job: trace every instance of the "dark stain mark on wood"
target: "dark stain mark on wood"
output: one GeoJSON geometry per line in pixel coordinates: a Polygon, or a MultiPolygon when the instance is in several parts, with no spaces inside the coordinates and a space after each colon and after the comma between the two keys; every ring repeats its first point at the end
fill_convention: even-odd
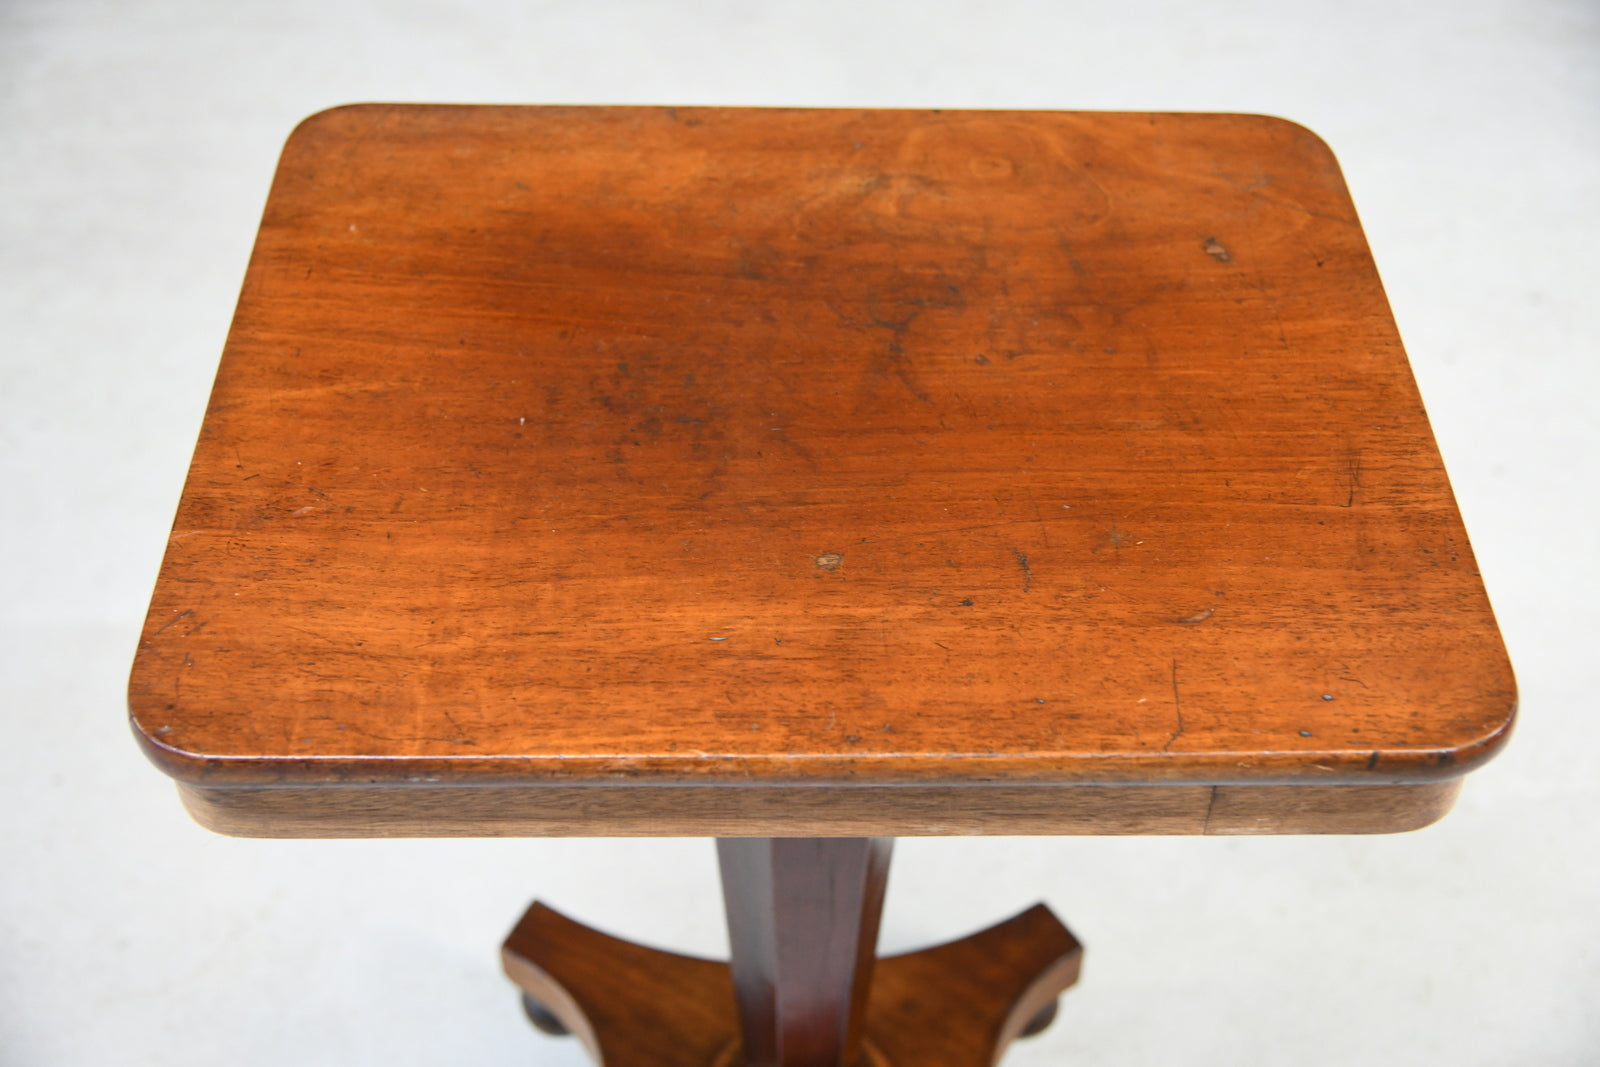
{"type": "Polygon", "coordinates": [[[1352,450],[1347,457],[1345,476],[1347,483],[1347,501],[1340,507],[1349,508],[1353,506],[1355,494],[1359,484],[1361,469],[1361,453],[1357,450],[1352,450]]]}
{"type": "Polygon", "coordinates": [[[1013,548],[1012,551],[1023,573],[1023,591],[1027,592],[1031,589],[1032,579],[1032,573],[1028,558],[1024,553],[1017,549],[1013,548]]]}
{"type": "Polygon", "coordinates": [[[1120,555],[1120,549],[1123,545],[1131,542],[1133,538],[1117,529],[1114,521],[1111,528],[1102,542],[1091,551],[1097,552],[1105,548],[1111,548],[1116,555],[1120,555]]]}

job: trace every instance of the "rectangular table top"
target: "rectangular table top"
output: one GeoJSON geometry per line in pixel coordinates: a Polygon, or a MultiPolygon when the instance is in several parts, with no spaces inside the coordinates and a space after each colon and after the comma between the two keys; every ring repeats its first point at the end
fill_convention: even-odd
{"type": "Polygon", "coordinates": [[[572,832],[628,816],[627,788],[670,810],[670,787],[692,787],[736,831],[740,805],[820,784],[887,796],[1042,786],[1183,787],[1210,811],[1222,787],[1409,786],[1435,800],[1506,738],[1515,686],[1416,388],[1349,195],[1329,148],[1295,123],[1247,115],[361,105],[313,115],[289,139],[271,192],[132,675],[132,721],[149,754],[199,802],[317,806],[334,786],[457,797],[593,787],[613,805],[572,832]]]}

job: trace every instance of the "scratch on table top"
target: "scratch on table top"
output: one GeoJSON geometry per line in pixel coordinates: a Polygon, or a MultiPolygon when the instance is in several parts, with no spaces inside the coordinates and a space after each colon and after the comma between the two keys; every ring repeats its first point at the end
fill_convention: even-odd
{"type": "Polygon", "coordinates": [[[1185,732],[1185,724],[1182,710],[1178,676],[1178,661],[1174,659],[1171,665],[1171,682],[1177,726],[1175,730],[1163,746],[1163,751],[1170,751],[1172,744],[1185,732]]]}

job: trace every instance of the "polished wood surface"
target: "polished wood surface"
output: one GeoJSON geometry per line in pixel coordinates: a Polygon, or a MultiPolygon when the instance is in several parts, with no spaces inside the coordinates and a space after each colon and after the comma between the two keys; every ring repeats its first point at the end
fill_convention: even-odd
{"type": "Polygon", "coordinates": [[[745,1062],[751,1067],[827,1067],[856,1062],[861,1054],[862,1021],[870,987],[892,848],[890,838],[723,838],[717,842],[730,944],[730,970],[738,1003],[745,1062]]]}
{"type": "Polygon", "coordinates": [[[1009,1043],[1055,1018],[1050,1009],[1057,997],[1079,979],[1083,947],[1045,905],[1036,905],[1013,918],[956,942],[878,961],[867,1016],[868,1043],[888,1064],[919,1064],[938,1067],[986,1067],[998,1062],[1009,1043]]]}
{"type": "MultiPolygon", "coordinates": [[[[744,1058],[732,981],[727,964],[660,951],[610,937],[535,902],[508,937],[502,952],[505,970],[516,984],[549,1010],[588,1050],[599,1067],[734,1067],[750,1062],[744,1058]]],[[[847,1067],[993,1067],[1011,1042],[1078,978],[1082,946],[1042,904],[968,938],[908,954],[879,959],[873,968],[860,1053],[847,1067]]]]}
{"type": "Polygon", "coordinates": [[[731,804],[727,786],[464,788],[323,787],[206,789],[179,784],[180,797],[195,819],[213,831],[238,836],[280,838],[500,836],[724,836],[759,833],[770,836],[1129,835],[1371,834],[1410,831],[1429,825],[1447,813],[1461,789],[1461,778],[1437,782],[1393,785],[1163,786],[864,787],[831,785],[741,789],[731,804]]]}
{"type": "MultiPolygon", "coordinates": [[[[368,789],[423,794],[388,832],[428,809],[456,828],[483,814],[482,832],[603,832],[660,812],[659,786],[720,786],[695,801],[725,834],[767,834],[775,799],[808,784],[919,788],[927,826],[943,789],[960,828],[979,822],[957,793],[972,786],[1156,785],[1198,790],[1172,801],[1202,831],[1222,787],[1418,786],[1463,775],[1504,742],[1514,710],[1513,679],[1377,275],[1333,155],[1303,127],[1261,116],[369,106],[315,115],[290,138],[272,189],[129,688],[136,733],[197,809],[334,830],[328,811],[350,810],[346,833],[370,829],[368,789]],[[594,819],[542,809],[534,786],[597,788],[594,819]]],[[[1240,813],[1252,832],[1299,831],[1307,819],[1271,802],[1240,813]]],[[[871,822],[873,793],[849,817],[871,822]]]]}
{"type": "Polygon", "coordinates": [[[727,964],[657,950],[609,936],[575,922],[537,902],[530,907],[502,946],[502,966],[515,984],[544,1007],[581,1043],[600,1067],[734,1067],[741,1044],[733,988],[727,964]]]}

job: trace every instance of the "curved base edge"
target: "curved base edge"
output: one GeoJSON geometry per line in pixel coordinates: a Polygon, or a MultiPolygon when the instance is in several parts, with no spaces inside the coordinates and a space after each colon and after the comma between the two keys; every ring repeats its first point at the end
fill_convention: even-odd
{"type": "MultiPolygon", "coordinates": [[[[726,964],[649,948],[595,931],[536,901],[519,921],[502,948],[503,967],[511,980],[582,1042],[600,1067],[740,1067],[742,1054],[732,980],[726,964]]],[[[1078,978],[1083,947],[1045,905],[1037,905],[1012,918],[959,940],[875,962],[864,1028],[863,1067],[993,1067],[1008,1046],[1078,978]]]]}

